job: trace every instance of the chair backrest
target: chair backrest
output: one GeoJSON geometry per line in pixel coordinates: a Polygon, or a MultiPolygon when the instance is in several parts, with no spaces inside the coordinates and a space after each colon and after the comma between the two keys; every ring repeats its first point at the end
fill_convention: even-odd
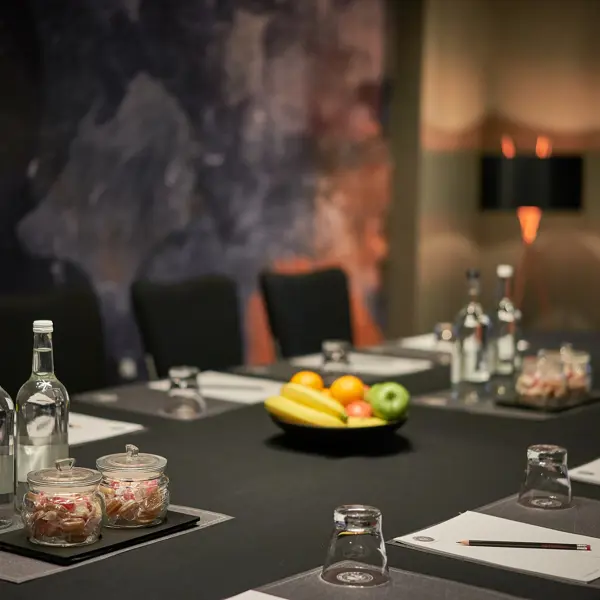
{"type": "Polygon", "coordinates": [[[264,298],[271,331],[281,354],[284,358],[320,352],[323,340],[338,340],[353,341],[348,284],[347,277],[341,269],[327,269],[304,274],[278,274],[264,271],[259,278],[260,286],[264,298]]]}
{"type": "Polygon", "coordinates": [[[42,293],[0,297],[0,338],[2,346],[0,353],[0,385],[14,397],[31,372],[33,335],[32,330],[33,321],[39,319],[51,319],[54,324],[53,340],[55,373],[71,394],[102,388],[110,384],[108,364],[101,316],[97,298],[92,290],[64,288],[42,293]]]}
{"type": "Polygon", "coordinates": [[[178,283],[157,283],[146,281],[135,282],[132,287],[132,298],[134,310],[146,352],[152,356],[158,377],[166,377],[170,367],[188,365],[207,370],[221,370],[241,364],[243,360],[243,350],[238,298],[235,283],[224,275],[210,275],[178,283]]]}

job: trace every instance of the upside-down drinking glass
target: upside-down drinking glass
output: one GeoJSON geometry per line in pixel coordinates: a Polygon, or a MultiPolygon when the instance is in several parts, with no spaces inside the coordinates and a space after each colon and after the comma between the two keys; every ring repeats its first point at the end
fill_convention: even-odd
{"type": "Polygon", "coordinates": [[[196,418],[206,410],[206,403],[202,396],[198,383],[199,369],[195,367],[185,366],[181,366],[169,368],[170,391],[169,389],[167,403],[163,411],[174,418],[182,420],[190,420],[196,418]]]}
{"type": "Polygon", "coordinates": [[[350,354],[351,346],[349,342],[342,340],[327,340],[322,342],[322,358],[324,370],[335,370],[341,367],[350,365],[350,354]]]}
{"type": "Polygon", "coordinates": [[[531,445],[527,450],[527,461],[526,476],[519,495],[519,503],[528,507],[543,509],[561,509],[570,507],[572,497],[570,480],[567,463],[567,450],[560,446],[545,444],[531,445]]]}
{"type": "Polygon", "coordinates": [[[374,507],[362,505],[344,505],[337,508],[334,512],[334,529],[321,575],[322,579],[331,584],[352,587],[371,587],[386,584],[390,581],[385,545],[382,533],[382,518],[380,510],[374,507]]]}

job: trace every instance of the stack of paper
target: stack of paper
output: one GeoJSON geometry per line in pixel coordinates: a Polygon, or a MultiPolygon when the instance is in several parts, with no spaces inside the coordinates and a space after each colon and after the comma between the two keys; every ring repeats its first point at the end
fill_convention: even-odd
{"type": "Polygon", "coordinates": [[[72,412],[69,415],[69,446],[73,446],[135,432],[143,430],[143,426],[138,424],[126,422],[110,420],[72,412]]]}
{"type": "MultiPolygon", "coordinates": [[[[245,404],[253,404],[263,402],[268,396],[278,395],[281,389],[282,383],[274,380],[250,377],[228,373],[212,371],[205,371],[200,373],[198,381],[201,394],[207,398],[222,400],[245,404]]],[[[149,388],[167,392],[170,388],[170,382],[165,380],[149,382],[149,388]]]]}
{"type": "MultiPolygon", "coordinates": [[[[424,371],[433,367],[432,362],[428,360],[366,354],[355,352],[351,352],[349,358],[350,361],[348,365],[341,364],[328,366],[327,369],[336,372],[349,372],[358,374],[386,376],[390,377],[409,374],[424,371]]],[[[310,369],[319,369],[323,367],[323,359],[321,354],[314,354],[292,359],[291,363],[297,366],[310,369]]]]}
{"type": "Polygon", "coordinates": [[[583,582],[590,582],[600,577],[600,539],[586,536],[568,533],[469,511],[438,525],[395,539],[395,542],[433,552],[450,555],[467,560],[476,561],[533,573],[583,582]],[[462,540],[481,540],[589,544],[592,551],[528,549],[465,546],[457,543],[462,540]]]}
{"type": "Polygon", "coordinates": [[[600,485],[600,458],[570,470],[569,473],[572,480],[587,483],[600,485]]]}

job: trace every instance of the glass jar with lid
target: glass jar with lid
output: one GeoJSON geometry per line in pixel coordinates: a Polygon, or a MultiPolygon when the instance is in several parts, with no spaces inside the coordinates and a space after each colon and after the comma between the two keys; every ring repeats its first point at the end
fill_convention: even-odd
{"type": "Polygon", "coordinates": [[[69,547],[92,544],[100,538],[103,516],[103,500],[97,489],[101,479],[101,474],[93,469],[74,467],[75,461],[72,457],[55,461],[55,467],[30,472],[27,476],[28,490],[24,496],[22,505],[21,516],[29,540],[34,543],[47,546],[69,547]]]}
{"type": "Polygon", "coordinates": [[[164,473],[168,460],[161,456],[139,452],[136,446],[128,444],[125,452],[104,456],[98,459],[96,464],[103,477],[99,490],[104,498],[106,509],[106,526],[116,528],[146,527],[158,524],[164,520],[169,504],[169,479],[164,473]]]}
{"type": "Polygon", "coordinates": [[[520,372],[516,382],[517,401],[522,404],[537,408],[545,409],[559,407],[568,404],[568,391],[563,359],[559,352],[541,350],[537,356],[527,357],[523,359],[520,372]]]}

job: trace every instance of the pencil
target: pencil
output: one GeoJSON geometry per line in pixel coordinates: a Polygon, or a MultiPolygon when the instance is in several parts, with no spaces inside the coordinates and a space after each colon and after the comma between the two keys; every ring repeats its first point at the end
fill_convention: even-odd
{"type": "Polygon", "coordinates": [[[503,548],[542,549],[565,550],[591,551],[591,546],[587,544],[555,543],[541,542],[529,542],[507,541],[483,540],[463,540],[456,543],[466,546],[493,547],[503,548]]]}

